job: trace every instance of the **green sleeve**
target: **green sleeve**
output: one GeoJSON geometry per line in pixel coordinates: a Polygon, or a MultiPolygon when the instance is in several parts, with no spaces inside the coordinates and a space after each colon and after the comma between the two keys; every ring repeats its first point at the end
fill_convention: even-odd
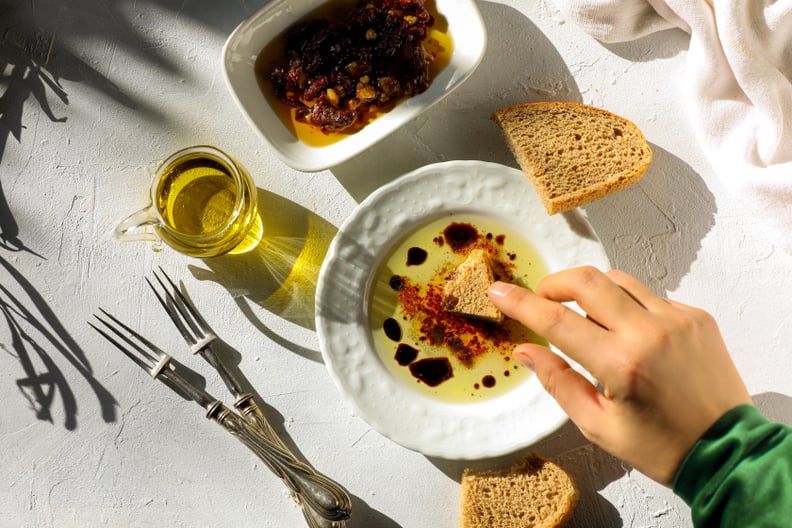
{"type": "Polygon", "coordinates": [[[731,410],[718,420],[695,444],[682,463],[673,481],[673,489],[691,508],[695,527],[744,527],[759,528],[792,526],[792,428],[783,424],[773,423],[766,419],[755,406],[745,405],[731,410]]]}

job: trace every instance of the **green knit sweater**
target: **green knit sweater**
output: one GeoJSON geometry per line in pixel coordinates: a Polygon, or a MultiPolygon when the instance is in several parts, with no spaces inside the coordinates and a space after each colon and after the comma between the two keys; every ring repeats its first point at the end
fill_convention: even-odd
{"type": "Polygon", "coordinates": [[[766,419],[755,406],[745,405],[731,410],[718,420],[696,443],[680,466],[673,483],[673,489],[691,508],[694,525],[698,528],[705,527],[763,528],[773,527],[784,528],[792,527],[792,428],[783,424],[773,423],[766,419]]]}

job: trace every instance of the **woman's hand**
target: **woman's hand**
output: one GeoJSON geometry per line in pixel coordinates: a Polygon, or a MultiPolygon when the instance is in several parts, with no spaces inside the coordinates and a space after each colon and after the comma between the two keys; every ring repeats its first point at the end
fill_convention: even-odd
{"type": "Polygon", "coordinates": [[[533,292],[513,285],[497,282],[490,288],[490,297],[499,309],[545,338],[588,370],[601,384],[601,391],[569,366],[565,360],[545,347],[534,344],[520,344],[514,351],[515,359],[533,369],[543,385],[588,439],[658,482],[669,485],[684,457],[700,436],[727,411],[739,405],[753,402],[730,357],[714,319],[704,311],[656,296],[636,279],[620,271],[602,272],[589,266],[564,271],[547,276],[533,292]],[[563,304],[574,300],[587,315],[583,316],[563,304]]]}

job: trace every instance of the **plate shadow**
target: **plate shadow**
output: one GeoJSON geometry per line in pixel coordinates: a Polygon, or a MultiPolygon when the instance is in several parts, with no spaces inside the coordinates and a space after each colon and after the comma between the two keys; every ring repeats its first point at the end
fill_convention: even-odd
{"type": "Polygon", "coordinates": [[[651,145],[654,155],[653,162],[642,179],[631,187],[584,207],[588,219],[601,239],[613,267],[634,275],[661,297],[677,289],[695,260],[703,239],[714,226],[717,206],[713,195],[702,178],[684,161],[656,145],[651,145]]]}

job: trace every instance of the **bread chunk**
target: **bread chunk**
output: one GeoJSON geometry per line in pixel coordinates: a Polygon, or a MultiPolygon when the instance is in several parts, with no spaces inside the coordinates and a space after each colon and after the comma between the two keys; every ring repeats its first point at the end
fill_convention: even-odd
{"type": "Polygon", "coordinates": [[[482,249],[473,249],[465,260],[458,266],[444,286],[442,306],[448,311],[476,318],[500,323],[503,319],[503,314],[490,300],[487,293],[490,286],[494,281],[493,272],[488,254],[482,249]]]}
{"type": "Polygon", "coordinates": [[[577,103],[563,102],[543,102],[518,105],[496,111],[492,117],[502,130],[507,144],[521,168],[527,174],[549,215],[559,213],[587,204],[630,186],[639,181],[652,161],[652,151],[638,127],[628,120],[601,109],[577,103]]]}
{"type": "Polygon", "coordinates": [[[565,526],[571,518],[578,500],[578,491],[573,480],[562,468],[536,453],[528,453],[524,458],[514,464],[509,470],[498,472],[486,472],[476,473],[468,469],[464,471],[461,483],[461,514],[459,522],[459,528],[553,528],[565,526]]]}

